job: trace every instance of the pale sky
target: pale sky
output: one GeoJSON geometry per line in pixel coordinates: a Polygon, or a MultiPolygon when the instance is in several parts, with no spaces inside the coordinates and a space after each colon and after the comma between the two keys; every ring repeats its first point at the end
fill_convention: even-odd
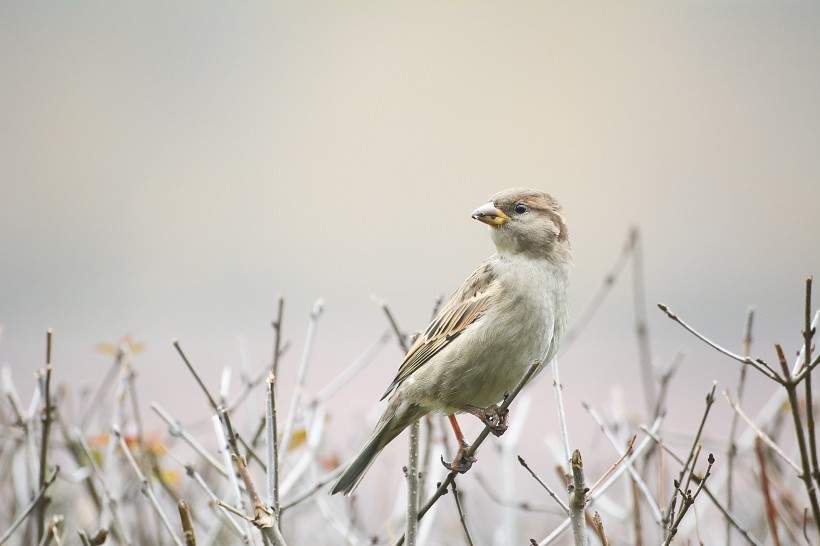
{"type": "MultiPolygon", "coordinates": [[[[95,354],[93,345],[129,334],[147,345],[137,361],[143,404],[156,400],[182,416],[203,411],[206,405],[169,344],[177,337],[215,388],[222,366],[238,364],[240,336],[254,370],[269,359],[276,294],[286,297],[285,333],[294,346],[283,364],[283,389],[295,373],[313,300],[324,297],[326,310],[318,329],[308,387],[317,391],[369,346],[387,326],[372,296],[386,299],[407,330],[423,329],[437,294],[448,294],[492,249],[486,230],[469,215],[499,189],[529,185],[552,193],[564,206],[576,261],[571,297],[575,316],[614,262],[632,225],[642,228],[653,357],[664,368],[684,345],[689,351],[672,393],[682,424],[694,420],[714,379],[721,389],[734,386],[738,366],[706,350],[653,307],[660,300],[722,343],[738,351],[747,305],[757,305],[757,356],[773,359],[772,343],[781,342],[791,355],[799,347],[804,278],[820,272],[820,6],[813,2],[647,2],[623,3],[517,2],[372,3],[300,2],[236,3],[206,2],[2,2],[0,17],[0,364],[10,366],[20,390],[30,395],[33,370],[43,365],[46,328],[55,328],[55,379],[77,386],[97,381],[111,359],[95,354]]],[[[611,298],[561,362],[571,418],[588,424],[580,400],[607,405],[613,384],[622,386],[629,411],[641,414],[629,271],[611,298]]],[[[375,406],[402,358],[392,342],[372,367],[339,395],[333,422],[343,429],[375,406]]],[[[770,386],[754,377],[750,405],[765,398],[770,386]]]]}

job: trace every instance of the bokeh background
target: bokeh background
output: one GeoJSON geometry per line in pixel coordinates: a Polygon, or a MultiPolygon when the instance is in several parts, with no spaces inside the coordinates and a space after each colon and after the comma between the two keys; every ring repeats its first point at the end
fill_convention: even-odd
{"type": "MultiPolygon", "coordinates": [[[[576,317],[618,257],[631,225],[641,229],[652,356],[663,369],[681,348],[688,352],[672,385],[670,423],[684,431],[698,420],[706,393],[715,380],[719,390],[735,386],[738,365],[703,348],[653,306],[660,300],[715,339],[739,351],[747,306],[756,305],[755,354],[773,360],[772,343],[781,342],[791,354],[799,347],[805,276],[820,273],[820,6],[814,2],[446,3],[204,2],[2,2],[0,16],[0,363],[10,368],[19,390],[30,397],[34,371],[45,363],[45,329],[54,328],[55,380],[77,387],[98,382],[112,359],[93,348],[129,334],[147,348],[136,360],[143,405],[155,399],[185,421],[204,414],[207,405],[170,344],[176,337],[214,389],[222,369],[245,360],[254,371],[269,361],[277,294],[285,297],[284,332],[292,347],[282,363],[281,396],[289,397],[314,300],[325,299],[306,387],[314,393],[367,349],[388,326],[376,301],[388,301],[405,330],[423,329],[438,294],[448,294],[493,249],[484,228],[469,213],[499,189],[525,185],[550,191],[565,206],[576,263],[570,297],[576,317]]],[[[561,361],[567,407],[578,446],[600,443],[581,400],[636,416],[643,414],[629,267],[600,311],[561,361]]],[[[342,456],[356,443],[350,437],[374,411],[402,356],[392,341],[365,372],[336,396],[332,413],[334,446],[342,456]]],[[[773,389],[754,374],[746,404],[752,411],[773,389]]],[[[540,380],[531,392],[536,401],[552,399],[548,380],[540,380]]],[[[555,427],[553,413],[543,412],[536,437],[555,427]]]]}

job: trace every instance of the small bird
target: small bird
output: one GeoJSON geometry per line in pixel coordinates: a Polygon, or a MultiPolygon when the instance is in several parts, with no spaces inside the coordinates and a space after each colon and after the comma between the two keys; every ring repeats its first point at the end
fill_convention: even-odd
{"type": "Polygon", "coordinates": [[[414,421],[432,412],[448,415],[460,447],[452,466],[463,472],[472,462],[458,459],[468,447],[454,417],[458,413],[472,413],[496,429],[497,436],[506,428],[505,416],[492,414],[504,395],[512,390],[536,359],[541,361],[540,371],[553,359],[564,336],[567,322],[567,289],[572,262],[567,230],[560,206],[550,194],[530,189],[512,188],[501,191],[472,213],[472,218],[487,224],[497,252],[481,264],[459,287],[408,351],[395,377],[382,398],[392,395],[371,437],[332,488],[331,494],[352,492],[384,447],[414,421]]]}

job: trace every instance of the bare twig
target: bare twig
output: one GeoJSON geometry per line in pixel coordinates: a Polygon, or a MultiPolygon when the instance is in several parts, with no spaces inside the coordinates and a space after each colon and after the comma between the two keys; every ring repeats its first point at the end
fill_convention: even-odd
{"type": "Polygon", "coordinates": [[[190,510],[188,504],[181,500],[178,502],[178,506],[183,532],[183,539],[185,543],[185,546],[196,546],[196,537],[190,510]]]}
{"type": "Polygon", "coordinates": [[[473,540],[469,531],[466,518],[461,502],[460,498],[460,494],[458,491],[457,486],[455,481],[452,481],[451,487],[459,516],[460,521],[464,532],[466,542],[469,546],[473,546],[474,544],[473,540]]]}
{"type": "Polygon", "coordinates": [[[271,371],[275,377],[277,376],[280,357],[282,353],[281,347],[282,337],[282,326],[284,303],[284,299],[282,295],[277,295],[277,310],[276,319],[271,323],[274,331],[274,336],[273,351],[271,367],[271,371]]]}
{"type": "MultiPolygon", "coordinates": [[[[816,484],[820,487],[820,468],[818,465],[818,456],[817,441],[815,427],[813,397],[811,385],[811,372],[805,375],[805,398],[808,444],[810,459],[811,472],[816,484]]],[[[804,340],[803,345],[803,369],[809,370],[811,365],[812,342],[815,331],[811,324],[812,277],[811,276],[806,279],[806,287],[803,336],[804,340]]]]}
{"type": "MultiPolygon", "coordinates": [[[[420,521],[430,509],[447,490],[458,474],[458,470],[451,470],[424,506],[420,508],[418,517],[420,521]]],[[[507,409],[518,394],[529,381],[539,368],[542,363],[536,359],[532,364],[511,393],[507,396],[499,407],[499,414],[507,409]]],[[[468,458],[473,456],[479,447],[491,432],[491,426],[485,426],[484,428],[466,451],[464,457],[468,458]]],[[[405,542],[403,534],[395,544],[398,546],[405,542]]]]}
{"type": "MultiPolygon", "coordinates": [[[[659,416],[648,429],[641,427],[648,434],[635,449],[631,456],[626,459],[630,463],[635,461],[639,457],[643,456],[646,450],[653,446],[653,436],[660,427],[664,417],[659,416]]],[[[595,490],[588,493],[588,504],[590,505],[608,490],[626,470],[626,465],[621,464],[615,471],[611,473],[608,479],[604,482],[595,490]]],[[[557,540],[570,525],[571,522],[568,516],[564,521],[555,528],[549,535],[539,542],[539,546],[547,546],[557,540]]]]}
{"type": "MultiPolygon", "coordinates": [[[[675,484],[678,492],[681,497],[681,506],[677,513],[677,515],[666,530],[666,535],[662,546],[668,546],[676,535],[681,521],[689,509],[694,503],[697,497],[703,489],[707,480],[711,474],[711,470],[715,461],[711,452],[708,457],[708,466],[704,475],[698,478],[699,484],[694,494],[689,489],[683,490],[680,489],[680,482],[676,480],[675,484]]],[[[693,473],[690,470],[690,479],[693,473]]]]}
{"type": "MultiPolygon", "coordinates": [[[[757,434],[756,439],[764,442],[776,453],[791,467],[799,474],[801,470],[800,466],[789,458],[787,454],[781,449],[773,439],[754,423],[752,419],[740,408],[739,404],[732,400],[728,392],[724,390],[723,394],[730,406],[734,411],[736,415],[743,419],[757,434]]],[[[729,506],[727,501],[727,507],[729,506]]]]}
{"type": "Polygon", "coordinates": [[[168,425],[168,434],[173,437],[180,438],[209,464],[223,476],[227,477],[228,472],[222,464],[189,433],[183,428],[181,424],[156,402],[151,402],[151,409],[168,425]]]}
{"type": "Polygon", "coordinates": [[[318,320],[323,311],[324,303],[322,299],[318,299],[314,304],[311,313],[307,331],[305,345],[297,374],[296,385],[294,389],[284,427],[282,438],[282,443],[279,449],[280,459],[286,457],[291,443],[295,421],[297,416],[304,391],[304,387],[315,338],[318,320]]]}
{"type": "MultiPolygon", "coordinates": [[[[739,523],[734,515],[725,508],[705,484],[702,491],[709,497],[713,504],[741,535],[747,542],[753,546],[762,546],[760,542],[748,533],[739,523]]],[[[654,430],[651,430],[641,425],[641,430],[645,432],[662,450],[673,458],[678,464],[683,465],[684,461],[664,443],[663,443],[654,430]]]]}
{"type": "MultiPolygon", "coordinates": [[[[50,327],[47,331],[46,356],[46,366],[41,378],[41,387],[43,406],[40,414],[41,432],[38,485],[41,490],[46,482],[48,451],[48,443],[52,420],[51,382],[52,368],[52,362],[51,358],[52,348],[53,331],[50,327]]],[[[45,533],[45,519],[48,502],[47,496],[43,494],[37,507],[36,515],[38,540],[42,541],[45,533]]]]}
{"type": "Polygon", "coordinates": [[[609,293],[623,270],[633,250],[635,241],[635,231],[631,230],[622,249],[611,269],[605,275],[603,280],[593,295],[579,313],[575,321],[566,333],[562,346],[562,351],[564,355],[574,342],[598,310],[609,293]]]}
{"type": "Polygon", "coordinates": [[[679,324],[702,341],[713,348],[727,356],[737,361],[751,366],[770,379],[782,384],[783,380],[770,366],[760,359],[756,360],[739,355],[721,346],[707,338],[681,319],[666,306],[658,302],[658,307],[670,318],[679,324]]]}
{"type": "Polygon", "coordinates": [[[524,459],[519,454],[518,461],[545,490],[549,495],[561,508],[566,515],[569,515],[569,508],[557,494],[529,467],[524,459]]]}
{"type": "Polygon", "coordinates": [[[325,402],[329,399],[348,383],[367,366],[371,363],[384,347],[391,337],[390,332],[384,332],[365,352],[323,388],[319,392],[311,402],[311,405],[325,402]]]}
{"type": "MultiPolygon", "coordinates": [[[[737,455],[736,433],[739,414],[734,412],[731,419],[727,451],[727,507],[729,511],[733,510],[734,502],[734,482],[733,484],[735,460],[737,455]]],[[[743,349],[742,356],[746,358],[750,358],[752,341],[752,331],[755,308],[750,306],[747,311],[745,331],[743,339],[743,349]]],[[[742,402],[748,366],[744,363],[741,367],[736,393],[738,401],[738,405],[742,402]]],[[[726,525],[726,545],[730,546],[732,537],[730,524],[727,520],[726,525]]]]}
{"type": "Polygon", "coordinates": [[[415,420],[409,427],[409,445],[408,464],[405,470],[407,482],[407,501],[405,534],[406,538],[407,546],[415,546],[417,542],[419,497],[419,471],[418,467],[419,451],[419,421],[415,420]]]}
{"type": "Polygon", "coordinates": [[[659,386],[659,390],[653,414],[653,418],[657,418],[664,410],[670,382],[682,362],[685,355],[684,351],[678,351],[667,369],[661,373],[658,379],[659,386]]]}
{"type": "Polygon", "coordinates": [[[386,316],[401,348],[405,353],[409,349],[407,341],[407,336],[401,330],[393,314],[386,301],[380,301],[379,304],[386,316]]]}
{"type": "Polygon", "coordinates": [[[173,526],[164,511],[160,505],[158,500],[146,477],[133,456],[118,428],[115,427],[112,431],[118,442],[123,453],[130,464],[141,483],[141,491],[147,498],[162,522],[168,532],[177,546],[184,546],[182,542],[177,535],[173,526]]]}
{"type": "Polygon", "coordinates": [[[267,471],[268,503],[273,512],[274,519],[278,521],[280,509],[279,500],[279,467],[276,408],[275,385],[276,380],[272,370],[268,376],[267,385],[267,398],[265,418],[266,428],[267,460],[266,467],[267,471]]]}
{"type": "MultiPolygon", "coordinates": [[[[797,389],[798,383],[792,376],[782,349],[779,344],[775,346],[782,372],[785,379],[783,385],[787,392],[800,458],[802,470],[800,477],[805,486],[816,527],[820,529],[820,503],[818,503],[817,490],[813,482],[812,478],[810,457],[801,417],[797,389]]],[[[810,354],[810,348],[806,347],[806,353],[810,354]]]]}
{"type": "MultiPolygon", "coordinates": [[[[210,488],[196,469],[191,465],[185,465],[186,472],[194,481],[208,496],[211,500],[213,504],[221,506],[220,500],[214,492],[210,488]]],[[[224,512],[218,510],[214,512],[223,518],[228,524],[229,529],[236,533],[245,543],[249,542],[249,536],[244,529],[240,527],[237,521],[229,517],[225,516],[224,512]]],[[[244,514],[239,514],[244,519],[244,514]]]]}
{"type": "Polygon", "coordinates": [[[767,519],[772,535],[775,546],[780,546],[780,542],[778,533],[777,518],[777,512],[771,494],[765,454],[763,448],[763,443],[759,438],[755,443],[755,450],[757,457],[760,470],[761,488],[763,493],[767,519]]]}
{"type": "Polygon", "coordinates": [[[588,488],[586,487],[583,469],[583,465],[580,451],[576,449],[572,452],[571,462],[572,480],[569,486],[569,510],[572,530],[575,546],[588,546],[589,540],[586,531],[585,509],[587,501],[588,488]]]}
{"type": "Polygon", "coordinates": [[[639,361],[646,408],[651,412],[656,405],[655,380],[655,370],[652,362],[647,323],[647,315],[645,291],[646,291],[643,272],[642,245],[638,228],[633,227],[630,232],[633,249],[632,255],[633,273],[633,302],[635,317],[635,326],[639,349],[639,361]]]}
{"type": "Polygon", "coordinates": [[[550,365],[553,378],[553,387],[559,423],[560,434],[562,441],[562,446],[564,449],[564,465],[566,474],[571,474],[570,465],[571,456],[570,451],[570,444],[568,436],[568,430],[566,422],[566,416],[564,408],[562,392],[563,387],[560,381],[557,356],[552,361],[550,365]]]}
{"type": "MultiPolygon", "coordinates": [[[[626,458],[629,454],[636,438],[634,435],[632,438],[625,453],[620,453],[620,447],[617,440],[598,414],[596,410],[583,402],[583,407],[588,411],[615,450],[619,453],[620,458],[610,470],[614,470],[615,466],[626,458]]],[[[658,506],[653,497],[646,482],[630,463],[627,468],[634,481],[636,487],[639,488],[652,512],[654,521],[660,524],[663,517],[658,506]]],[[[597,482],[599,483],[608,475],[606,474],[597,482]]]]}
{"type": "Polygon", "coordinates": [[[205,394],[209,404],[214,411],[218,410],[219,406],[214,398],[198,374],[195,370],[182,349],[179,340],[173,340],[172,344],[177,351],[189,371],[203,392],[205,394]]]}
{"type": "Polygon", "coordinates": [[[59,471],[59,467],[55,467],[50,476],[47,476],[45,481],[37,493],[32,500],[0,538],[0,545],[4,544],[13,534],[15,531],[43,499],[47,490],[55,480],[59,471]]]}
{"type": "Polygon", "coordinates": [[[600,514],[596,511],[592,517],[592,521],[596,534],[601,542],[602,546],[611,546],[607,538],[605,533],[603,523],[600,514]]]}

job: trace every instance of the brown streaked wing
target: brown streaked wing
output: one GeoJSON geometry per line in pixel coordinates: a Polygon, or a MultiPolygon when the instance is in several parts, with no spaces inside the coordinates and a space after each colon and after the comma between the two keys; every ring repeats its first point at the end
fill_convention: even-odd
{"type": "Polygon", "coordinates": [[[382,397],[383,400],[406,379],[446,346],[484,313],[488,303],[497,293],[498,288],[490,259],[481,264],[458,288],[436,317],[408,351],[394,379],[382,397]]]}

